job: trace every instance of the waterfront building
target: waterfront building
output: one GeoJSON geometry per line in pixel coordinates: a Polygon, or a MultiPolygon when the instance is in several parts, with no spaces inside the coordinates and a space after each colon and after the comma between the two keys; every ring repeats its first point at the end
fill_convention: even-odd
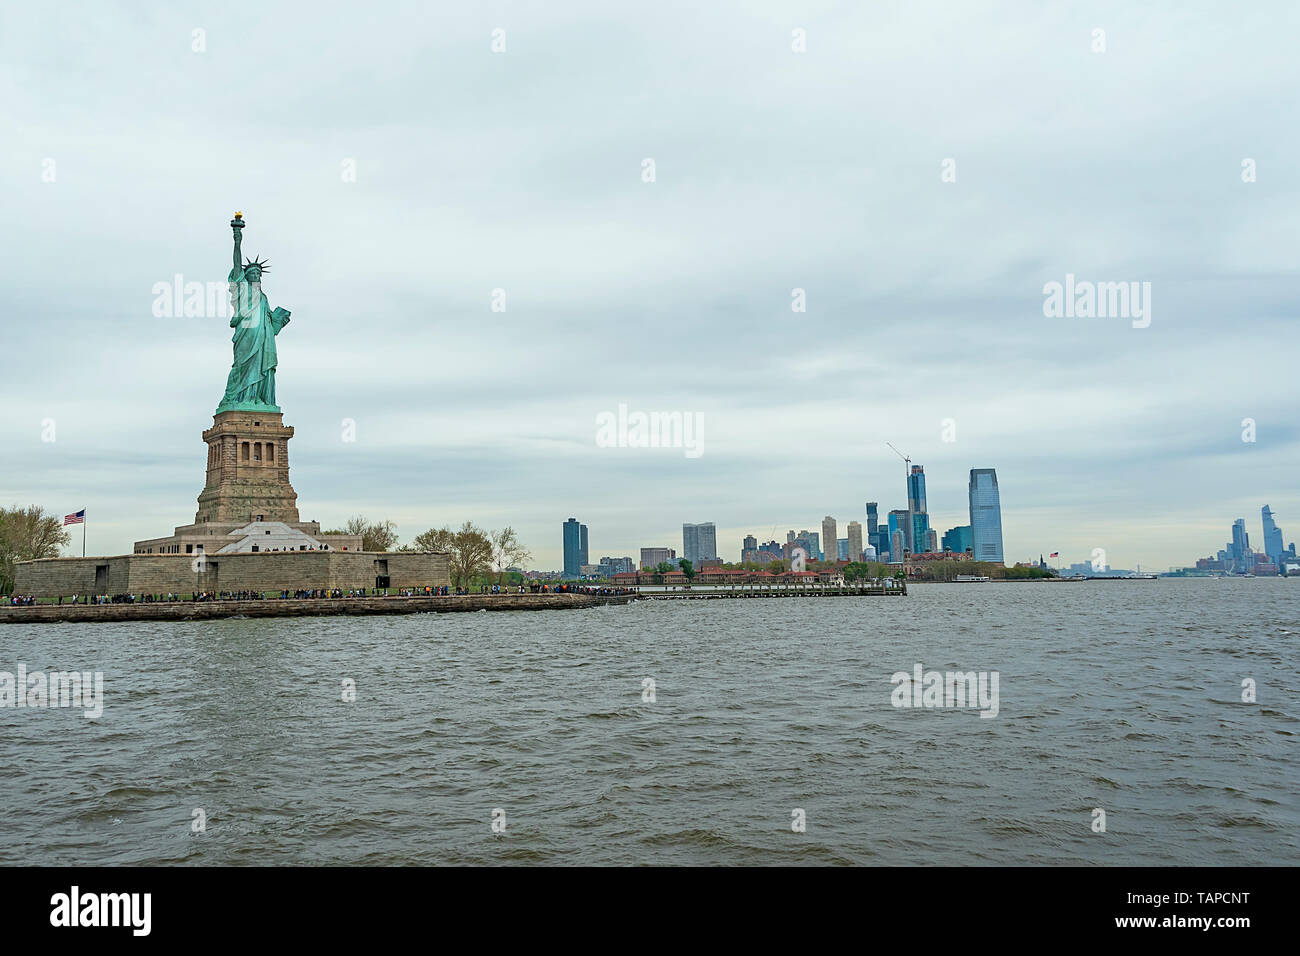
{"type": "Polygon", "coordinates": [[[579,577],[581,573],[581,567],[587,563],[587,527],[571,516],[563,525],[563,571],[566,577],[579,577]]]}
{"type": "Polygon", "coordinates": [[[774,561],[782,561],[786,559],[785,546],[774,540],[765,543],[753,549],[747,549],[742,552],[742,562],[766,565],[774,561]]]}
{"type": "Polygon", "coordinates": [[[612,577],[615,573],[632,572],[636,570],[634,560],[630,557],[601,557],[599,561],[600,570],[603,577],[612,577]]]}
{"type": "Polygon", "coordinates": [[[908,499],[908,510],[914,513],[919,512],[927,512],[926,493],[924,467],[920,465],[912,465],[907,483],[908,499]]]}
{"type": "Polygon", "coordinates": [[[823,556],[823,560],[836,560],[838,556],[837,545],[837,527],[836,520],[827,514],[822,521],[821,540],[825,543],[826,551],[823,556]]]}
{"type": "Polygon", "coordinates": [[[847,554],[845,559],[852,562],[862,561],[863,545],[862,525],[856,521],[850,521],[847,527],[847,554]]]}
{"type": "Polygon", "coordinates": [[[640,570],[651,570],[661,563],[665,562],[675,564],[676,560],[676,554],[675,549],[654,547],[640,549],[640,570]]]}
{"type": "Polygon", "coordinates": [[[951,551],[955,553],[964,553],[969,549],[973,549],[971,525],[953,527],[943,534],[941,545],[943,550],[951,551]]]}
{"type": "Polygon", "coordinates": [[[1251,570],[1248,559],[1250,551],[1248,533],[1246,532],[1244,518],[1239,518],[1234,521],[1232,528],[1232,538],[1229,549],[1235,570],[1241,574],[1251,570]]]}
{"type": "Polygon", "coordinates": [[[990,468],[971,469],[968,490],[970,522],[974,560],[1000,563],[1004,561],[999,488],[995,469],[990,468]]]}
{"type": "Polygon", "coordinates": [[[699,564],[703,561],[717,558],[716,547],[716,530],[713,522],[706,522],[697,524],[683,523],[683,557],[694,565],[699,564]]]}
{"type": "Polygon", "coordinates": [[[888,540],[890,544],[889,550],[894,561],[901,560],[902,551],[894,546],[894,537],[896,533],[901,534],[902,547],[912,551],[909,541],[909,533],[911,517],[909,511],[905,509],[894,509],[889,512],[887,518],[888,540]]]}
{"type": "Polygon", "coordinates": [[[866,502],[867,525],[866,530],[866,541],[867,545],[874,548],[878,555],[888,553],[889,546],[888,530],[878,522],[878,502],[866,502]]]}
{"type": "Polygon", "coordinates": [[[929,550],[929,514],[923,511],[911,511],[910,516],[912,532],[910,545],[908,544],[909,550],[919,553],[929,550]]]}
{"type": "Polygon", "coordinates": [[[1271,562],[1280,566],[1285,550],[1283,543],[1283,536],[1275,521],[1273,513],[1268,505],[1264,505],[1261,510],[1263,530],[1263,541],[1264,551],[1271,562]]]}
{"type": "Polygon", "coordinates": [[[816,560],[821,553],[820,542],[820,537],[818,533],[805,530],[801,530],[797,535],[792,532],[788,535],[787,542],[782,555],[785,560],[789,560],[791,552],[794,547],[802,547],[806,552],[810,560],[816,560]]]}

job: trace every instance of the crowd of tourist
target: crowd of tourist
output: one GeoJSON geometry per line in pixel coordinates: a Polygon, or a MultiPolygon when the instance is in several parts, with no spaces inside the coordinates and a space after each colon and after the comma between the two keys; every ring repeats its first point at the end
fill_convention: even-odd
{"type": "MultiPolygon", "coordinates": [[[[466,587],[434,586],[394,589],[383,588],[365,589],[318,588],[293,590],[285,589],[272,596],[281,600],[361,598],[378,597],[417,597],[467,595],[474,593],[495,595],[510,594],[568,593],[604,596],[630,595],[638,593],[636,588],[586,586],[567,584],[550,585],[535,581],[517,585],[485,584],[473,589],[466,587]]],[[[267,592],[249,590],[192,592],[188,596],[177,593],[139,593],[72,595],[67,601],[72,604],[121,604],[267,600],[267,592]]],[[[35,606],[38,600],[32,595],[14,595],[5,599],[10,606],[35,606]]],[[[59,596],[56,604],[63,605],[66,598],[59,596]]]]}
{"type": "MultiPolygon", "coordinates": [[[[554,587],[554,593],[576,593],[603,596],[629,595],[638,593],[636,588],[578,586],[567,584],[561,584],[554,587]]],[[[542,590],[546,589],[544,584],[542,590]]]]}

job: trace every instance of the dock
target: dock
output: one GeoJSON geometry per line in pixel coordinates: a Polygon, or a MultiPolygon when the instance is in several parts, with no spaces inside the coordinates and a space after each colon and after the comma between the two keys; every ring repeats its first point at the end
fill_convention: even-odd
{"type": "Polygon", "coordinates": [[[829,584],[765,585],[713,586],[667,590],[650,590],[643,587],[635,596],[635,600],[711,600],[787,598],[850,597],[873,596],[907,596],[907,586],[904,580],[874,581],[862,584],[829,584]]]}

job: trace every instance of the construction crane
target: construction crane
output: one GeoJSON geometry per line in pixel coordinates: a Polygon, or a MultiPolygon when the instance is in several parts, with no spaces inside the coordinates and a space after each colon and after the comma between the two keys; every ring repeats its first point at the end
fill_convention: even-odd
{"type": "Polygon", "coordinates": [[[904,460],[908,469],[908,473],[910,476],[910,458],[902,453],[890,442],[886,442],[887,446],[891,448],[898,456],[904,460]]]}
{"type": "MultiPolygon", "coordinates": [[[[910,486],[910,478],[911,472],[910,457],[903,454],[890,442],[885,442],[905,463],[905,490],[907,494],[907,524],[903,536],[905,544],[904,550],[908,550],[906,545],[913,536],[913,526],[914,522],[912,508],[912,498],[910,486]]],[[[891,560],[902,561],[902,555],[895,556],[891,554],[891,560]]],[[[915,545],[913,541],[911,550],[915,551],[915,545]]]]}

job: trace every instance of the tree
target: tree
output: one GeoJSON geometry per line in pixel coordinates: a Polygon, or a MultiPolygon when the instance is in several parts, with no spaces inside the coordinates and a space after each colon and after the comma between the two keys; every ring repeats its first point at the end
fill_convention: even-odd
{"type": "Polygon", "coordinates": [[[518,539],[517,534],[511,527],[507,526],[503,529],[490,535],[494,563],[498,576],[498,584],[501,584],[506,568],[511,565],[521,564],[531,559],[531,554],[518,539]]]}
{"type": "Polygon", "coordinates": [[[781,574],[788,570],[786,563],[782,560],[778,559],[774,559],[768,563],[766,570],[774,574],[781,574]]]}
{"type": "Polygon", "coordinates": [[[662,561],[653,568],[654,584],[662,584],[664,576],[674,570],[671,564],[666,561],[662,561]]]}
{"type": "Polygon", "coordinates": [[[459,587],[468,587],[473,577],[490,572],[493,552],[493,545],[490,536],[467,520],[462,527],[453,534],[451,555],[449,561],[449,570],[453,584],[459,587]]]}
{"type": "Polygon", "coordinates": [[[430,529],[416,536],[409,547],[409,550],[416,551],[450,552],[453,547],[454,533],[448,528],[430,529]]]}
{"type": "Polygon", "coordinates": [[[10,509],[0,508],[0,593],[11,594],[14,588],[17,562],[58,556],[59,548],[68,544],[71,538],[57,515],[46,515],[41,506],[31,505],[25,508],[15,506],[10,509]]]}
{"type": "Polygon", "coordinates": [[[370,522],[362,516],[356,516],[348,520],[344,529],[326,532],[324,534],[345,534],[362,536],[362,551],[391,551],[398,538],[395,524],[390,521],[370,522]]]}
{"type": "Polygon", "coordinates": [[[688,584],[692,582],[696,573],[693,567],[693,563],[687,559],[684,558],[679,560],[678,565],[684,576],[688,584]]]}
{"type": "Polygon", "coordinates": [[[438,529],[430,529],[416,536],[409,550],[447,552],[449,577],[454,588],[468,587],[474,578],[491,571],[494,548],[491,536],[467,520],[459,530],[452,530],[449,526],[438,529]]]}

